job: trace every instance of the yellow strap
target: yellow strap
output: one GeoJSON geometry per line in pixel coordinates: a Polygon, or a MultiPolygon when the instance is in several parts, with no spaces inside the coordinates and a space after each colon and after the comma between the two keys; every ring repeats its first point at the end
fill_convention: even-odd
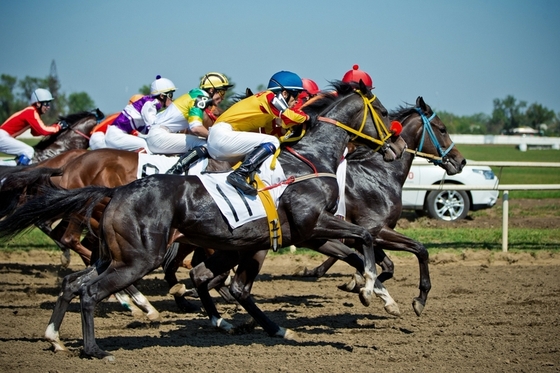
{"type": "Polygon", "coordinates": [[[262,181],[256,173],[255,180],[257,184],[258,193],[265,209],[266,214],[269,227],[270,241],[270,247],[275,253],[282,245],[282,233],[279,218],[278,212],[276,208],[275,202],[272,197],[268,190],[261,190],[267,186],[262,181]]]}

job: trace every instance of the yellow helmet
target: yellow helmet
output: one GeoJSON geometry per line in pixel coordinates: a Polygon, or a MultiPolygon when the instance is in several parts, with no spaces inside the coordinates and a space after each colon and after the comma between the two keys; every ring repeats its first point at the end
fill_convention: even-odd
{"type": "Polygon", "coordinates": [[[210,88],[227,90],[234,85],[229,84],[227,77],[223,74],[216,72],[211,72],[204,75],[201,80],[200,85],[200,89],[210,89],[210,88]]]}

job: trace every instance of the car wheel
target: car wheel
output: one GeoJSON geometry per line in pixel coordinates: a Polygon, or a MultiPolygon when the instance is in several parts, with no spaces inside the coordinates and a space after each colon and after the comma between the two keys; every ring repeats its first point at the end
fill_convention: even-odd
{"type": "Polygon", "coordinates": [[[428,215],[433,218],[448,221],[453,221],[465,218],[469,212],[470,204],[470,200],[468,194],[464,191],[442,190],[444,191],[431,191],[428,195],[426,201],[428,215]]]}

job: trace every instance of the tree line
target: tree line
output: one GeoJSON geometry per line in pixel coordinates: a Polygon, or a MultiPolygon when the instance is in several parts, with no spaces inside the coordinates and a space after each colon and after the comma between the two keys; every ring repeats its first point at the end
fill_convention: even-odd
{"type": "MultiPolygon", "coordinates": [[[[528,105],[526,101],[519,101],[513,96],[509,95],[503,99],[494,99],[492,115],[481,113],[468,116],[459,116],[438,109],[438,116],[446,124],[449,134],[510,134],[512,129],[520,127],[529,127],[539,131],[542,135],[551,136],[560,136],[560,114],[537,103],[528,105]]],[[[92,110],[96,108],[95,103],[86,92],[74,92],[67,95],[61,91],[61,85],[57,75],[55,61],[51,65],[51,72],[46,78],[26,77],[19,80],[15,77],[5,74],[0,75],[0,124],[14,113],[28,106],[30,97],[33,90],[39,87],[48,89],[52,93],[54,100],[51,105],[51,109],[42,120],[47,124],[57,122],[60,115],[92,110]]],[[[220,107],[226,109],[239,95],[229,91],[220,107]]],[[[139,93],[149,94],[150,87],[146,85],[139,88],[139,93]]],[[[264,85],[258,88],[264,90],[264,85]]]]}

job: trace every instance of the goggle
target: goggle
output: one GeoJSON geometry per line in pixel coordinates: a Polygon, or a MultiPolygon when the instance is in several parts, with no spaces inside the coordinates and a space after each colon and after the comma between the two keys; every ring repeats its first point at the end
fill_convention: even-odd
{"type": "Polygon", "coordinates": [[[287,92],[290,94],[296,101],[301,93],[301,91],[295,90],[291,90],[287,92]]]}
{"type": "Polygon", "coordinates": [[[227,89],[217,89],[216,91],[220,96],[222,98],[226,95],[227,89]]]}
{"type": "Polygon", "coordinates": [[[171,100],[173,99],[173,93],[174,93],[172,90],[171,92],[167,92],[165,95],[171,100]]]}
{"type": "Polygon", "coordinates": [[[49,101],[44,101],[46,102],[41,102],[42,106],[50,107],[51,106],[51,102],[49,101]]]}

